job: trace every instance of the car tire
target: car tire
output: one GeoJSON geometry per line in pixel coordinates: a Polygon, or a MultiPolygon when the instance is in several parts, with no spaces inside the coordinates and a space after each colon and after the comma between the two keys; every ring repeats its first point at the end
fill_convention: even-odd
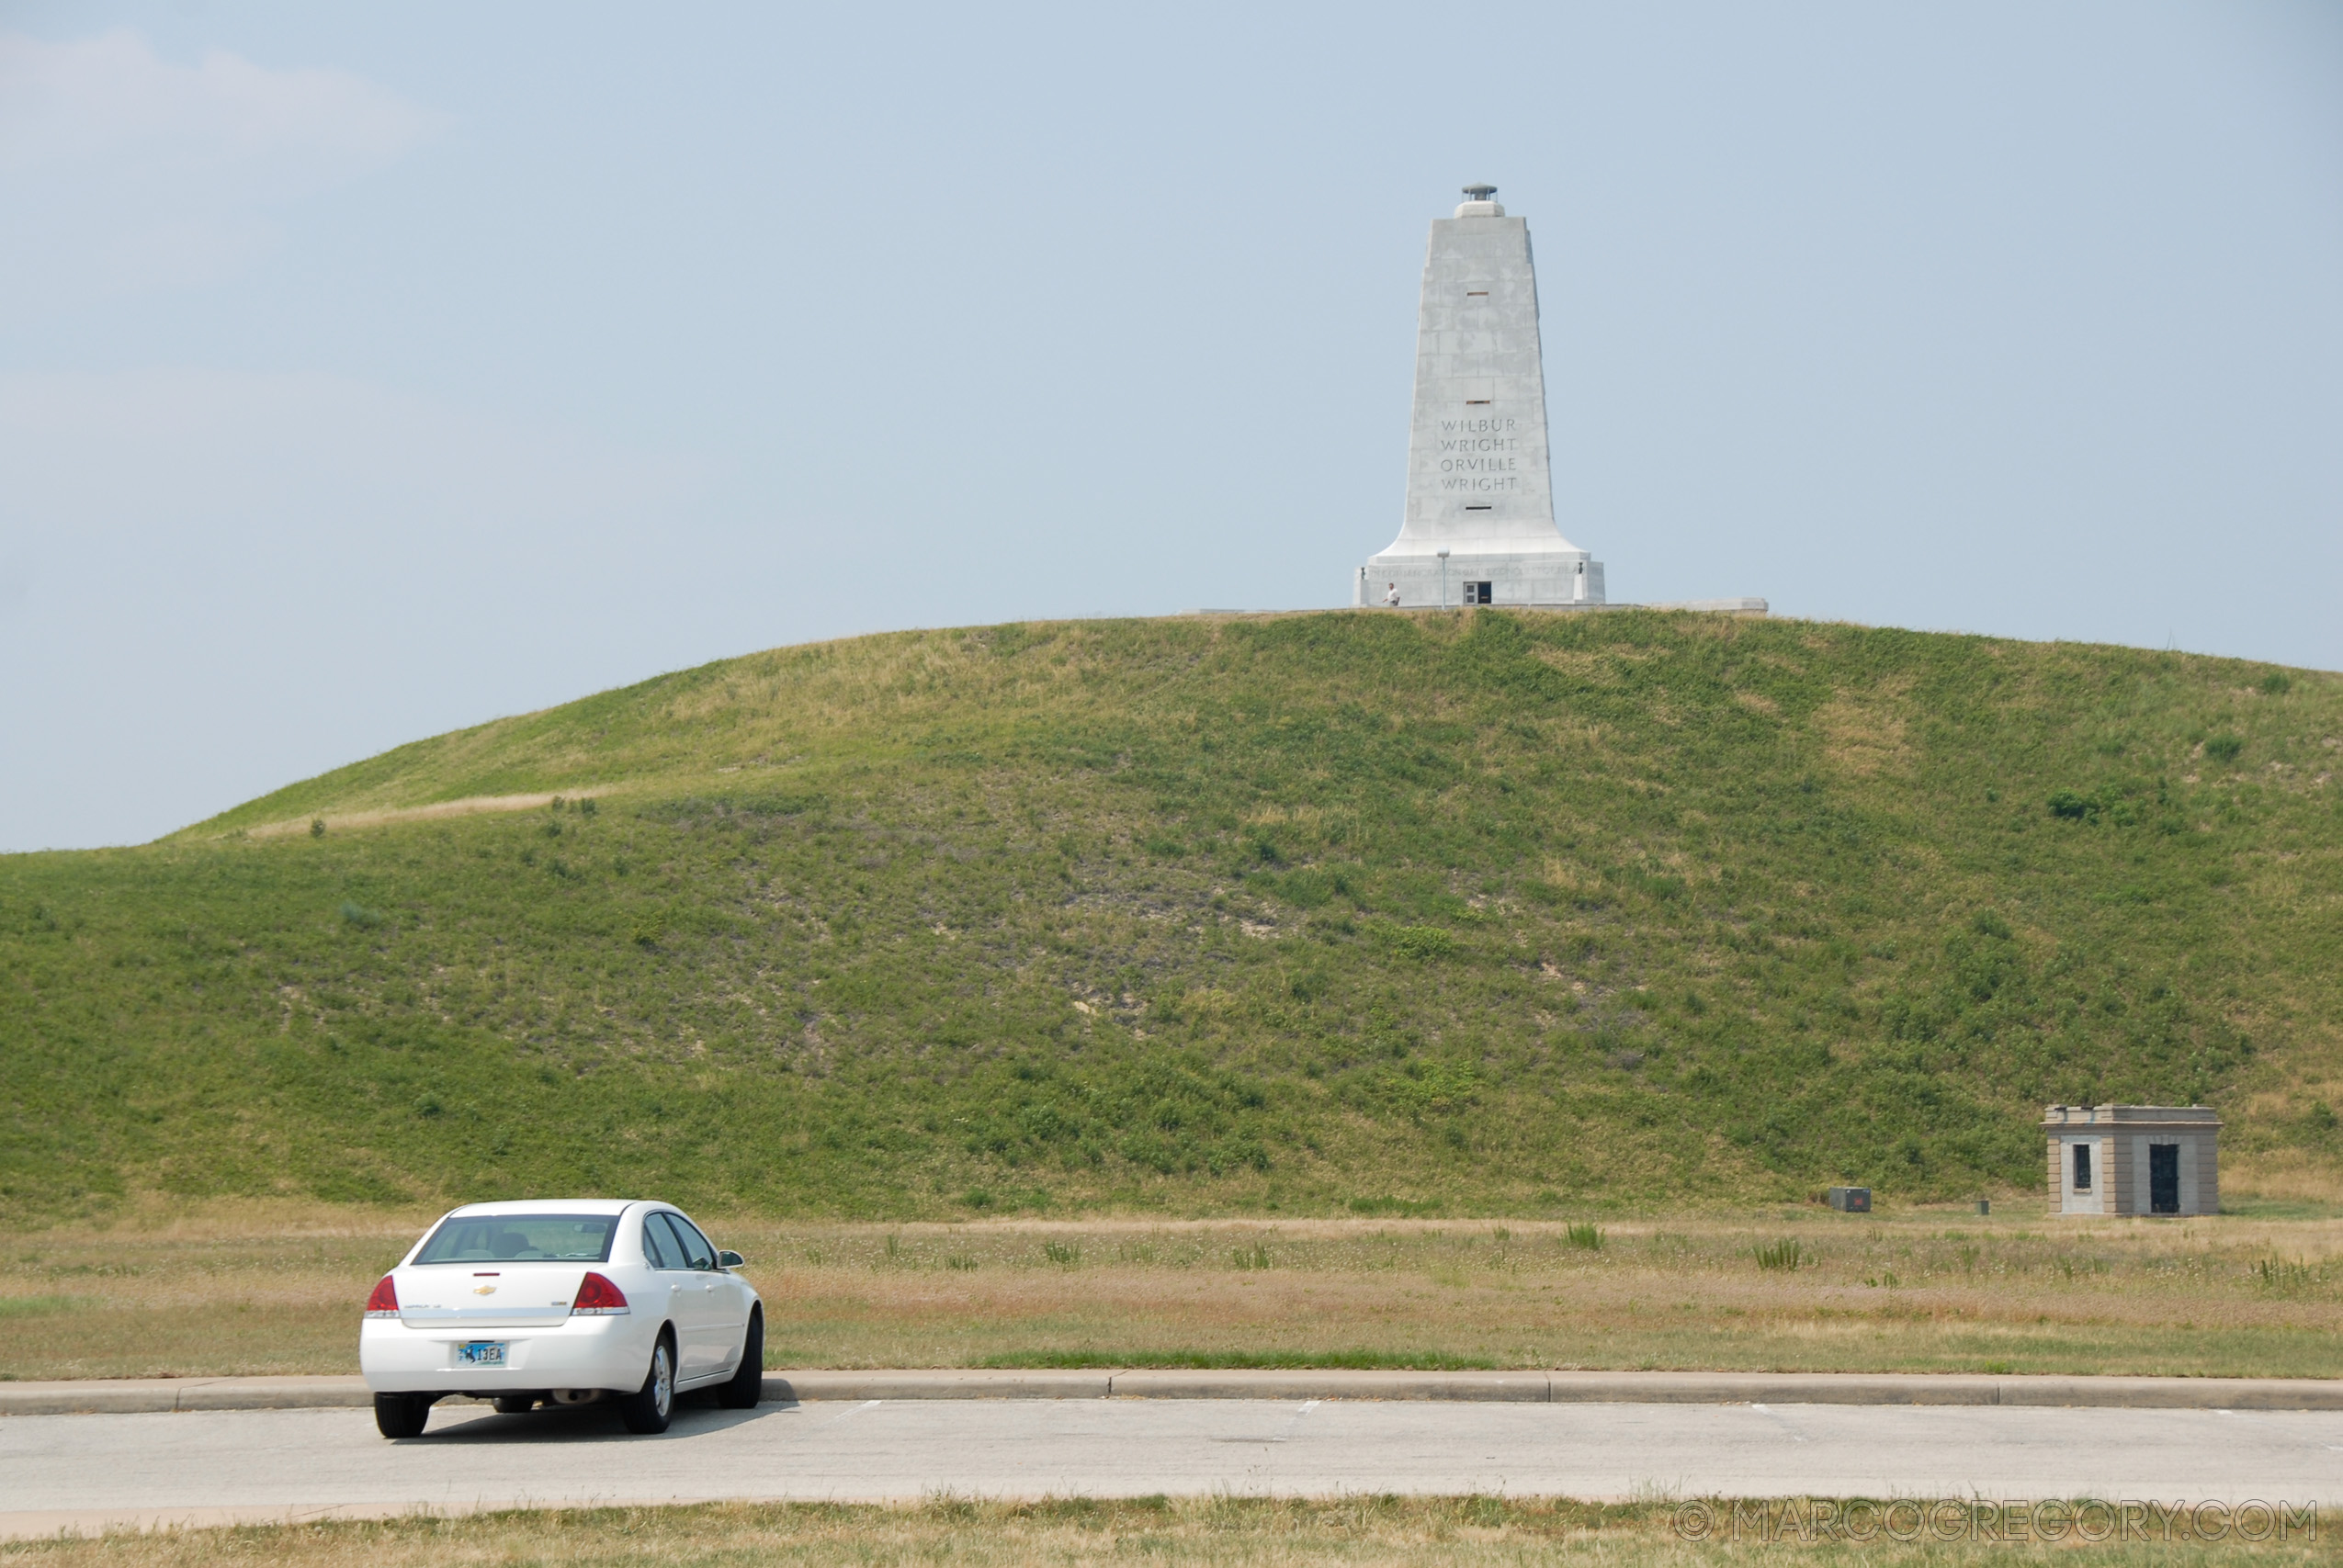
{"type": "Polygon", "coordinates": [[[621,1419],[629,1431],[640,1435],[654,1435],[664,1432],[671,1423],[674,1395],[674,1354],[672,1337],[663,1331],[655,1344],[644,1383],[637,1392],[621,1395],[617,1402],[621,1419]]]}
{"type": "Polygon", "coordinates": [[[536,1395],[498,1395],[493,1401],[493,1408],[498,1414],[506,1415],[528,1414],[535,1408],[537,1402],[536,1395]]]}
{"type": "Polygon", "coordinates": [[[751,1409],[758,1404],[762,1391],[764,1331],[761,1310],[753,1310],[746,1330],[740,1364],[733,1377],[719,1390],[719,1404],[729,1409],[751,1409]]]}
{"type": "Polygon", "coordinates": [[[396,1439],[419,1437],[424,1431],[433,1401],[426,1395],[377,1393],[372,1397],[378,1429],[383,1438],[396,1439]]]}

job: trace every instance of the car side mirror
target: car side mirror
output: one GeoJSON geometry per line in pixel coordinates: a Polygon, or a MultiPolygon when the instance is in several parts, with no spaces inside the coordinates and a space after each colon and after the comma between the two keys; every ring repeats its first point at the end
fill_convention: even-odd
{"type": "Polygon", "coordinates": [[[718,1253],[719,1267],[729,1269],[742,1267],[746,1261],[739,1252],[724,1248],[718,1253]]]}

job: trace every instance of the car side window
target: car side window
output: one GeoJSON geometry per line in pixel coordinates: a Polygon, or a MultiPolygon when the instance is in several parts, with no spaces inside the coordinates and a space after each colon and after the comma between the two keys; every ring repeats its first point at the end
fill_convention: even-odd
{"type": "Polygon", "coordinates": [[[670,1270],[684,1268],[682,1250],[666,1224],[667,1216],[661,1212],[645,1215],[643,1223],[643,1244],[646,1257],[654,1269],[670,1270]]]}
{"type": "Polygon", "coordinates": [[[676,1213],[663,1214],[683,1246],[687,1267],[695,1269],[712,1270],[716,1269],[715,1250],[706,1238],[690,1221],[676,1213]]]}

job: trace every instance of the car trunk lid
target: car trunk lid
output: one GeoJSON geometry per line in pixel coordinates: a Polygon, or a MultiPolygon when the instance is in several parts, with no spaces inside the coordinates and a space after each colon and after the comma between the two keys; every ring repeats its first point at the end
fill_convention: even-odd
{"type": "Polygon", "coordinates": [[[501,1262],[489,1269],[471,1264],[432,1265],[398,1270],[396,1280],[402,1322],[412,1327],[443,1327],[459,1331],[554,1324],[565,1320],[587,1268],[572,1263],[501,1262]]]}

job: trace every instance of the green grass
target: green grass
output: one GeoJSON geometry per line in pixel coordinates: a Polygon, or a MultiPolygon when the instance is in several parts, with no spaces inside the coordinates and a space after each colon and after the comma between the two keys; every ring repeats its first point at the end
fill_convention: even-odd
{"type": "Polygon", "coordinates": [[[0,857],[0,1209],[22,1223],[108,1208],[141,1192],[415,1202],[549,1191],[641,1191],[703,1205],[866,1217],[1131,1210],[1583,1216],[1590,1205],[1790,1199],[1846,1180],[1897,1201],[2038,1186],[2045,1100],[2210,1100],[2230,1119],[2224,1156],[2335,1187],[2343,974],[2343,679],[2172,653],[1637,612],[1577,616],[1485,613],[1029,625],[891,635],[753,655],[395,750],[140,849],[0,857]],[[526,792],[563,795],[557,808],[366,824],[359,815],[526,792]]]}

